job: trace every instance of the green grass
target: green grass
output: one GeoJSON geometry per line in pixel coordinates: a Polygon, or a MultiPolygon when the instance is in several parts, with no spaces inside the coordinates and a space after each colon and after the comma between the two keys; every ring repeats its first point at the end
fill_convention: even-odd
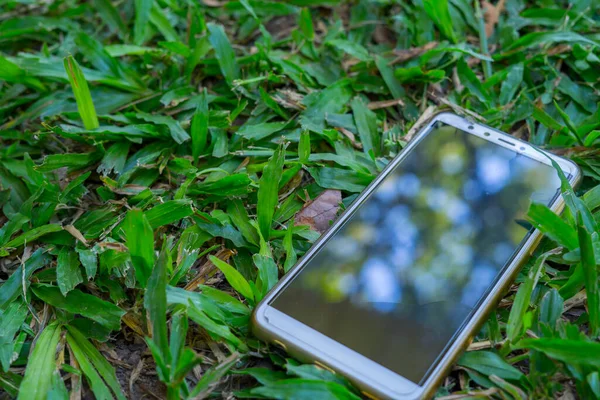
{"type": "Polygon", "coordinates": [[[406,144],[405,137],[422,113],[450,108],[576,161],[586,177],[577,193],[562,185],[568,211],[560,218],[543,207],[531,207],[529,218],[547,237],[437,394],[442,398],[451,394],[480,394],[498,398],[600,398],[600,303],[598,290],[600,181],[599,141],[600,135],[600,9],[597,1],[507,0],[488,38],[484,31],[491,15],[488,2],[453,0],[261,1],[108,0],[47,2],[0,0],[0,349],[0,398],[46,399],[92,392],[96,398],[139,398],[147,392],[172,399],[235,394],[237,398],[358,398],[358,392],[341,378],[310,365],[303,365],[251,337],[247,324],[251,309],[319,235],[306,225],[294,225],[305,203],[327,190],[339,190],[346,206],[406,144]]]}

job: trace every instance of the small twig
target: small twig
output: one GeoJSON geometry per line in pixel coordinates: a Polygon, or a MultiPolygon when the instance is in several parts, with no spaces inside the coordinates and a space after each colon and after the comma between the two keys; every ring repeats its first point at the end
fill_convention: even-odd
{"type": "MultiPolygon", "coordinates": [[[[213,271],[216,270],[216,266],[209,260],[208,260],[199,268],[198,272],[194,278],[184,287],[185,290],[192,291],[205,282],[213,271]]],[[[215,256],[223,261],[227,261],[231,256],[235,254],[233,250],[227,249],[222,249],[217,252],[215,256]]]]}
{"type": "MultiPolygon", "coordinates": [[[[71,387],[70,400],[81,400],[82,390],[82,377],[75,373],[70,373],[71,387]]],[[[80,367],[79,364],[74,356],[70,347],[68,347],[69,357],[70,361],[70,365],[78,371],[80,367]]]]}
{"type": "Polygon", "coordinates": [[[431,118],[435,113],[438,107],[434,106],[429,106],[421,115],[417,121],[413,125],[407,133],[403,138],[407,143],[411,140],[421,127],[425,125],[431,118]]]}
{"type": "Polygon", "coordinates": [[[386,24],[383,21],[379,20],[364,20],[366,21],[361,21],[354,24],[350,24],[347,29],[350,30],[356,29],[364,26],[377,25],[382,25],[386,24]]]}
{"type": "Polygon", "coordinates": [[[82,243],[85,247],[89,247],[89,245],[86,239],[83,235],[75,226],[71,225],[68,225],[64,227],[64,231],[65,230],[69,233],[75,238],[82,243]]]}
{"type": "Polygon", "coordinates": [[[393,51],[396,57],[388,63],[389,66],[396,64],[405,62],[417,57],[430,50],[434,48],[438,45],[438,42],[434,41],[426,44],[422,46],[408,49],[404,49],[393,51]]]}
{"type": "Polygon", "coordinates": [[[398,105],[404,106],[405,105],[402,99],[398,98],[399,99],[385,100],[381,101],[371,102],[368,104],[368,108],[371,110],[381,109],[398,105]]]}
{"type": "Polygon", "coordinates": [[[583,289],[574,296],[564,302],[563,314],[572,308],[575,307],[582,305],[585,303],[587,296],[585,289],[583,289]]]}
{"type": "Polygon", "coordinates": [[[531,330],[527,330],[526,333],[526,335],[530,337],[535,339],[539,339],[539,337],[536,333],[531,330]]]}
{"type": "Polygon", "coordinates": [[[357,142],[356,141],[354,133],[342,127],[336,127],[335,129],[341,133],[349,139],[354,148],[359,149],[357,150],[362,150],[363,148],[362,144],[357,142]]]}
{"type": "Polygon", "coordinates": [[[467,351],[475,351],[488,348],[491,348],[503,345],[506,341],[507,340],[503,340],[498,342],[493,342],[489,340],[484,340],[486,341],[483,341],[471,343],[467,349],[467,351]]]}
{"type": "Polygon", "coordinates": [[[466,109],[451,102],[445,98],[439,96],[432,92],[428,92],[427,96],[433,101],[439,104],[442,104],[450,107],[455,113],[463,115],[468,116],[479,121],[485,122],[487,120],[480,115],[470,110],[466,109]]]}
{"type": "Polygon", "coordinates": [[[142,357],[136,366],[133,370],[130,376],[129,383],[129,391],[131,398],[134,398],[134,385],[136,381],[139,377],[144,367],[144,360],[142,357]]]}
{"type": "Polygon", "coordinates": [[[152,94],[138,99],[124,105],[115,110],[117,112],[121,111],[131,106],[141,103],[145,101],[150,100],[158,96],[162,95],[162,92],[157,92],[152,94]]]}

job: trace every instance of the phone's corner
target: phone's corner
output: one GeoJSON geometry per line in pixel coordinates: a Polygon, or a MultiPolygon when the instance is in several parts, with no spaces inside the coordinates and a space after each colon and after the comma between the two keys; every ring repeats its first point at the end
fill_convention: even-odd
{"type": "Polygon", "coordinates": [[[428,122],[438,121],[447,122],[453,120],[457,118],[461,118],[459,115],[447,110],[440,110],[432,115],[428,122]]]}
{"type": "Polygon", "coordinates": [[[270,335],[269,323],[266,316],[266,312],[269,307],[268,302],[262,301],[255,307],[251,315],[250,322],[250,329],[254,336],[260,339],[265,341],[269,341],[270,335]]]}
{"type": "Polygon", "coordinates": [[[446,109],[442,110],[441,110],[433,114],[432,119],[436,119],[445,118],[451,117],[450,118],[458,116],[457,114],[450,111],[446,109]]]}
{"type": "Polygon", "coordinates": [[[388,389],[383,390],[379,389],[372,395],[368,390],[361,390],[361,392],[366,398],[385,399],[412,400],[425,400],[432,399],[434,394],[435,394],[436,388],[431,388],[429,391],[425,388],[419,385],[416,389],[410,392],[399,392],[394,390],[388,389]],[[368,397],[370,393],[372,397],[368,397]]]}
{"type": "MultiPolygon", "coordinates": [[[[367,397],[383,399],[391,398],[405,400],[412,400],[423,399],[425,388],[398,376],[393,381],[389,377],[388,372],[375,378],[370,377],[366,371],[362,374],[355,371],[356,364],[348,361],[342,365],[330,359],[322,352],[315,353],[315,349],[310,349],[285,333],[290,331],[289,326],[280,330],[282,322],[290,318],[270,306],[269,299],[265,297],[254,309],[250,318],[250,329],[254,336],[265,342],[273,344],[285,350],[288,354],[305,363],[314,363],[320,367],[327,366],[348,379],[367,397]]],[[[321,341],[305,337],[304,342],[317,344],[321,341]]],[[[301,338],[304,329],[295,323],[301,338]]]]}
{"type": "Polygon", "coordinates": [[[581,168],[576,162],[569,158],[546,152],[541,151],[547,157],[557,163],[560,168],[567,177],[570,184],[574,187],[578,186],[581,182],[583,178],[583,173],[581,168]]]}
{"type": "Polygon", "coordinates": [[[458,128],[465,129],[473,123],[469,119],[462,115],[453,112],[448,110],[441,110],[433,115],[428,121],[429,124],[433,124],[435,122],[441,122],[458,128]]]}

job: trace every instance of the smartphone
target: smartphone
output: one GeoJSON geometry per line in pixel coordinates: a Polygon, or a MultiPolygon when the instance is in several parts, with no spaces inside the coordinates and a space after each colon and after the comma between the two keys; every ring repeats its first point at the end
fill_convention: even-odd
{"type": "Polygon", "coordinates": [[[489,127],[450,113],[442,113],[434,117],[345,211],[255,309],[252,320],[254,333],[260,338],[278,345],[302,361],[311,362],[345,376],[370,398],[393,399],[414,399],[431,397],[458,356],[468,345],[515,277],[522,263],[531,255],[541,236],[525,219],[531,202],[543,203],[558,213],[565,206],[560,193],[560,179],[550,160],[556,161],[573,186],[579,182],[581,174],[575,163],[538,149],[527,143],[489,127]]]}

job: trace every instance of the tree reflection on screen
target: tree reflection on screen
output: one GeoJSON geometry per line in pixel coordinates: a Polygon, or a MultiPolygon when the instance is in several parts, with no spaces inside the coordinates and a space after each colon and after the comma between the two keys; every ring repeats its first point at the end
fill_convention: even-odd
{"type": "Polygon", "coordinates": [[[528,234],[523,219],[531,201],[549,204],[561,184],[551,167],[475,136],[438,123],[413,151],[381,184],[273,303],[274,307],[396,372],[418,383],[469,315],[528,234]]]}

